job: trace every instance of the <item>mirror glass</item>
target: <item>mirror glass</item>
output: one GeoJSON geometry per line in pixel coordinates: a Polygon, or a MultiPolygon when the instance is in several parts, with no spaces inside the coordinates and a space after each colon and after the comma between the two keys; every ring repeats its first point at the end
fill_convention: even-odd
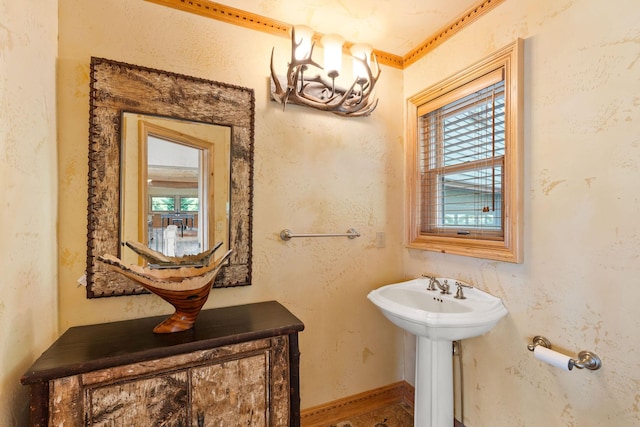
{"type": "Polygon", "coordinates": [[[130,264],[143,264],[143,260],[132,251],[124,249],[124,242],[133,240],[145,243],[150,248],[169,256],[193,255],[209,249],[218,242],[223,242],[218,253],[225,253],[229,247],[230,161],[230,127],[126,112],[122,116],[121,179],[121,259],[130,264]]]}
{"type": "Polygon", "coordinates": [[[98,256],[115,255],[127,263],[141,265],[141,260],[122,242],[137,241],[166,253],[180,254],[205,251],[221,241],[224,245],[215,254],[233,251],[213,282],[213,288],[251,285],[253,166],[255,97],[253,89],[100,58],[92,57],[90,75],[88,204],[87,219],[87,298],[96,298],[149,293],[143,287],[122,275],[108,269],[97,260],[98,256]]]}

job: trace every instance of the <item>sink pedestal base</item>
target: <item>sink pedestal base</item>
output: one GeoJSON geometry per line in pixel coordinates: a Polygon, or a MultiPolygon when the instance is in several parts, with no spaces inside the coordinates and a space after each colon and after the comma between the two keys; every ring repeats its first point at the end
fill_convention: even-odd
{"type": "Polygon", "coordinates": [[[417,343],[414,414],[414,427],[450,427],[454,425],[453,392],[453,382],[452,341],[435,341],[425,337],[416,336],[417,343]]]}

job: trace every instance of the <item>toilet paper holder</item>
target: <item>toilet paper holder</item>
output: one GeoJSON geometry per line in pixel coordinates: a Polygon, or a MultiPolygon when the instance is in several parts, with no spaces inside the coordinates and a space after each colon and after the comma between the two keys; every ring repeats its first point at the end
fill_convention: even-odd
{"type": "MultiPolygon", "coordinates": [[[[582,369],[596,370],[602,368],[602,361],[596,354],[590,351],[580,351],[576,359],[570,358],[568,369],[570,370],[574,367],[582,369]]],[[[551,344],[549,340],[542,336],[534,336],[532,343],[527,345],[528,351],[534,351],[536,346],[541,346],[551,350],[551,344]]]]}

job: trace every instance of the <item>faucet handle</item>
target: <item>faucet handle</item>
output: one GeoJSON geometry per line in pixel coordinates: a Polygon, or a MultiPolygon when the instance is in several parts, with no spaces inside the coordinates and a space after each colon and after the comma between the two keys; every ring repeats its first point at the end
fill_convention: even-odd
{"type": "Polygon", "coordinates": [[[429,286],[425,289],[431,291],[437,290],[435,286],[435,276],[432,276],[424,273],[420,276],[427,279],[429,279],[429,286]]]}
{"type": "Polygon", "coordinates": [[[463,282],[456,281],[455,284],[457,287],[456,296],[455,294],[454,298],[459,299],[467,299],[464,295],[462,287],[463,288],[473,288],[473,286],[462,283],[463,282]]]}

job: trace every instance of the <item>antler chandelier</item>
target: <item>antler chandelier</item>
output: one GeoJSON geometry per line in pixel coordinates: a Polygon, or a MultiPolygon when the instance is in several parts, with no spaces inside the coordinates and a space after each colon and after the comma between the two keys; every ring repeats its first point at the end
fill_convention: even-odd
{"type": "Polygon", "coordinates": [[[292,29],[291,44],[291,58],[286,75],[286,82],[277,76],[273,63],[274,48],[271,55],[272,98],[285,108],[288,103],[301,105],[343,116],[353,117],[368,116],[376,108],[378,101],[373,91],[380,74],[380,69],[377,59],[370,46],[362,44],[354,44],[350,50],[353,57],[353,82],[347,90],[336,86],[336,80],[341,71],[343,38],[332,34],[323,36],[321,40],[324,51],[324,67],[312,59],[315,43],[313,39],[314,32],[310,27],[296,26],[292,29]],[[326,77],[314,73],[313,68],[325,71],[326,77]]]}

